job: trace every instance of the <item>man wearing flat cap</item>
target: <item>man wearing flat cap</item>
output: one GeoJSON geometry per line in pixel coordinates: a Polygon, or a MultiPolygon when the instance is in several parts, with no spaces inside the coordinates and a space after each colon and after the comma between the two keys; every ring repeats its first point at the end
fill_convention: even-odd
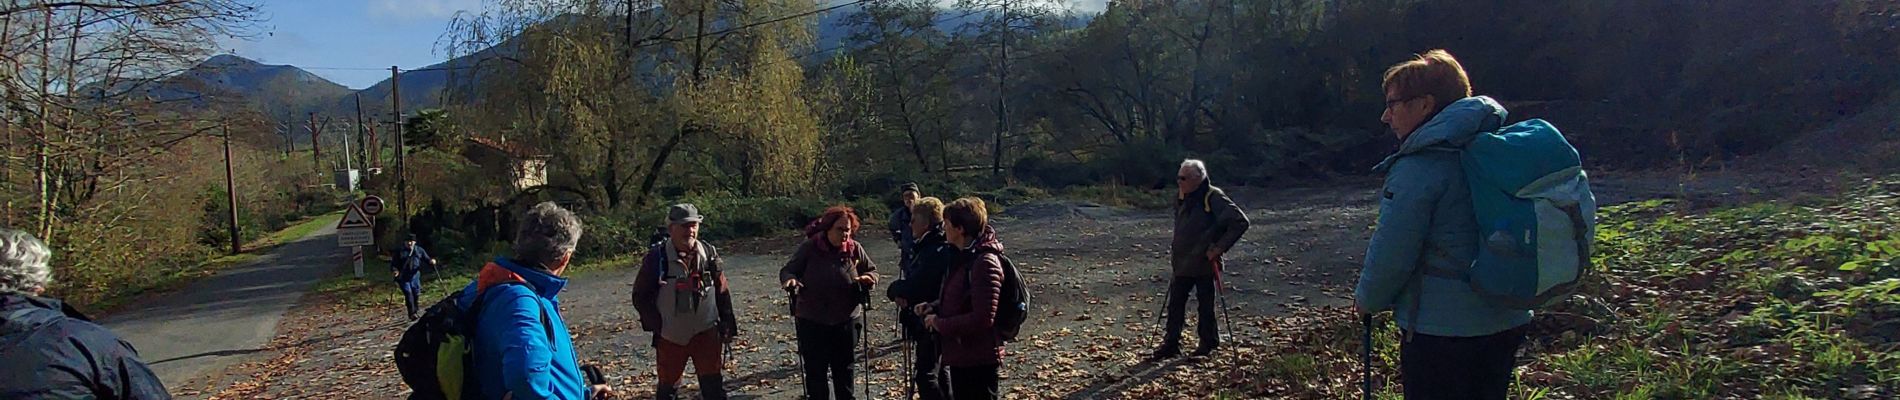
{"type": "Polygon", "coordinates": [[[722,272],[721,261],[715,248],[697,239],[703,217],[693,204],[677,204],[668,209],[668,237],[653,246],[643,261],[635,282],[632,297],[643,330],[653,332],[658,376],[656,399],[674,399],[687,362],[691,360],[699,380],[701,399],[722,400],[727,398],[723,380],[722,344],[730,343],[738,332],[726,279],[722,272]]]}

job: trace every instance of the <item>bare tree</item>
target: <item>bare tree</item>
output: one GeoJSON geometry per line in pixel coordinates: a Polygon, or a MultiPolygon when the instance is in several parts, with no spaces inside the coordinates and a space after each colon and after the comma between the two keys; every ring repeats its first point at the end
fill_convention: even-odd
{"type": "MultiPolygon", "coordinates": [[[[13,173],[22,168],[31,175],[32,225],[42,238],[52,242],[56,225],[65,219],[105,205],[94,201],[99,193],[165,174],[157,169],[128,175],[125,171],[193,137],[215,130],[206,111],[228,107],[226,100],[157,90],[156,82],[187,68],[213,53],[218,39],[250,36],[258,7],[240,0],[149,1],[89,1],[17,3],[0,7],[0,127],[5,141],[0,158],[8,187],[20,183],[13,173]]],[[[12,199],[8,198],[8,219],[13,218],[12,199]]]]}

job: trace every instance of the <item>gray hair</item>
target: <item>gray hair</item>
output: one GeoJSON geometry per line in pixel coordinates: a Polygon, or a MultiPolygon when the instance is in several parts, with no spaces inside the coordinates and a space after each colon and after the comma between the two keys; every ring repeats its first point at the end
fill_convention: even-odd
{"type": "Polygon", "coordinates": [[[580,219],[573,213],[550,201],[539,203],[523,214],[517,234],[513,243],[513,251],[516,257],[524,261],[551,264],[571,254],[576,248],[583,229],[580,219]]]}
{"type": "Polygon", "coordinates": [[[1189,171],[1195,178],[1204,180],[1208,178],[1208,172],[1205,164],[1202,160],[1194,159],[1186,159],[1181,163],[1180,168],[1189,171]]]}
{"type": "Polygon", "coordinates": [[[51,283],[52,276],[49,264],[51,253],[45,243],[25,232],[11,229],[0,228],[0,293],[10,292],[31,293],[44,288],[51,283]]]}

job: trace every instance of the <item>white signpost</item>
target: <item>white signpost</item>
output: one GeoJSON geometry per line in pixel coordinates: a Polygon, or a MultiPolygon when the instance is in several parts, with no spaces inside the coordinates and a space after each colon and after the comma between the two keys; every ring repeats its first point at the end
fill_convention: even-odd
{"type": "Polygon", "coordinates": [[[354,274],[356,278],[364,277],[363,246],[374,245],[373,222],[363,208],[357,202],[352,202],[341,220],[336,227],[338,242],[340,247],[348,247],[352,249],[352,258],[354,265],[354,274]]]}

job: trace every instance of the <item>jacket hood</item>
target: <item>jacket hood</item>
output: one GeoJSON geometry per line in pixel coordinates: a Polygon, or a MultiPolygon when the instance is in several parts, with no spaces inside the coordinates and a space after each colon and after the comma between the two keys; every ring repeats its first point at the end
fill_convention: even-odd
{"type": "Polygon", "coordinates": [[[1436,115],[1404,139],[1398,150],[1373,168],[1375,172],[1382,172],[1388,169],[1397,159],[1407,155],[1434,148],[1452,147],[1460,148],[1471,141],[1478,133],[1495,131],[1501,127],[1508,114],[1504,107],[1488,96],[1475,96],[1459,100],[1447,106],[1436,115]]]}
{"type": "Polygon", "coordinates": [[[84,321],[90,321],[90,319],[69,305],[59,300],[17,293],[0,294],[0,335],[30,331],[34,330],[42,326],[56,322],[57,318],[27,322],[15,320],[15,314],[23,314],[22,311],[40,309],[58,312],[68,318],[84,321]]]}
{"type": "Polygon", "coordinates": [[[1001,255],[1005,252],[1003,244],[997,238],[996,232],[992,226],[985,226],[984,228],[970,244],[970,251],[981,254],[985,253],[1001,255]]]}
{"type": "Polygon", "coordinates": [[[526,266],[517,261],[498,257],[490,263],[486,264],[478,274],[476,282],[478,289],[485,289],[506,282],[520,282],[528,284],[538,296],[554,300],[567,283],[567,279],[554,275],[543,268],[526,266]]]}
{"type": "Polygon", "coordinates": [[[916,245],[924,245],[939,244],[947,242],[943,228],[943,224],[940,222],[932,225],[930,229],[920,236],[915,237],[914,241],[916,245]]]}
{"type": "Polygon", "coordinates": [[[842,257],[847,257],[852,254],[859,244],[854,238],[847,238],[844,242],[842,248],[837,248],[831,245],[825,232],[820,232],[809,236],[807,238],[814,248],[822,253],[842,257]]]}

